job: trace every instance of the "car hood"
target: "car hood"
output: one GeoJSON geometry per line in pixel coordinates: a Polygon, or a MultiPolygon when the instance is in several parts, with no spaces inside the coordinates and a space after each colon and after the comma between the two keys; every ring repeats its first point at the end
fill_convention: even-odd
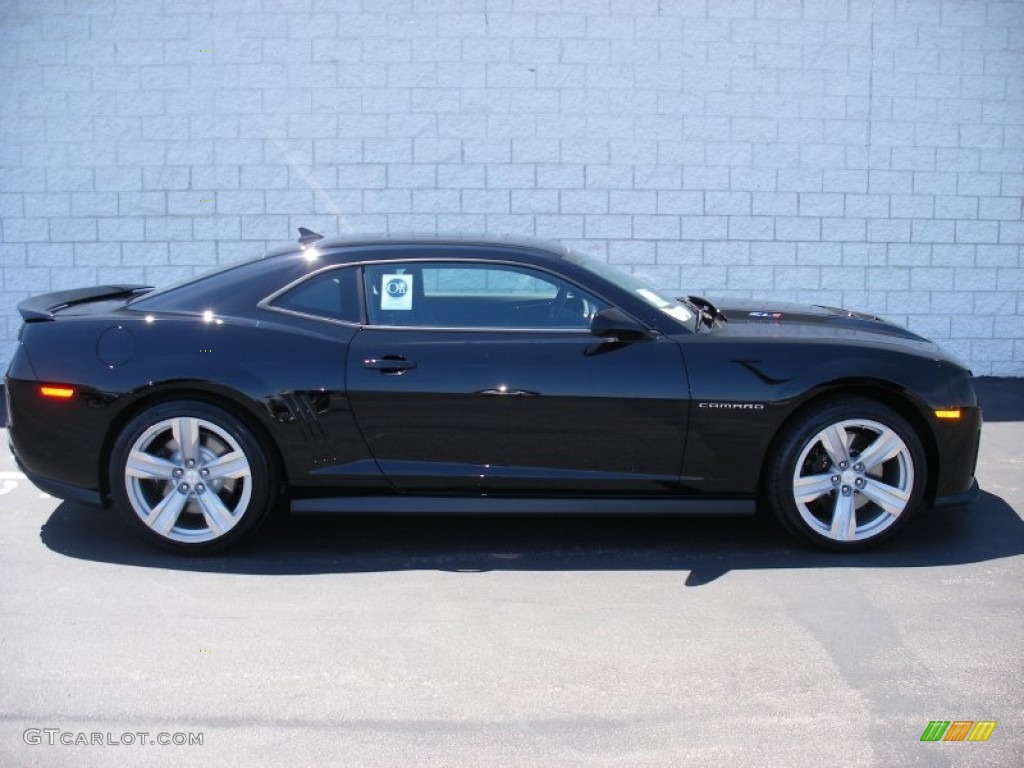
{"type": "Polygon", "coordinates": [[[859,341],[874,344],[893,344],[932,354],[940,349],[935,343],[908,330],[870,314],[833,307],[782,302],[724,299],[714,303],[728,321],[719,326],[716,332],[729,336],[756,337],[781,337],[793,339],[807,339],[859,341]]]}

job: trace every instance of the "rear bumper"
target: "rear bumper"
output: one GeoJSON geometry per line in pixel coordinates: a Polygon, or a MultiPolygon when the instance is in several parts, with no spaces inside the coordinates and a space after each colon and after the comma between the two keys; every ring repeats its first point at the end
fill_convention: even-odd
{"type": "MultiPolygon", "coordinates": [[[[103,497],[97,489],[88,489],[48,479],[27,470],[17,458],[17,454],[13,454],[18,467],[35,486],[42,491],[57,498],[93,506],[106,506],[103,497]]],[[[14,453],[13,445],[11,445],[12,454],[14,453]]]]}
{"type": "Polygon", "coordinates": [[[35,485],[90,489],[98,489],[101,481],[101,457],[107,429],[113,416],[100,398],[83,388],[78,388],[73,397],[65,400],[51,400],[40,396],[38,381],[15,378],[9,375],[6,380],[6,395],[8,406],[8,435],[13,453],[26,475],[35,479],[35,485]]]}

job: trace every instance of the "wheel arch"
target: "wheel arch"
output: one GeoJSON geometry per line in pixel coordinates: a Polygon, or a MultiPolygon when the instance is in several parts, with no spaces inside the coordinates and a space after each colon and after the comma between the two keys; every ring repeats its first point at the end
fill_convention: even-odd
{"type": "Polygon", "coordinates": [[[924,499],[926,504],[931,504],[935,497],[937,474],[930,469],[938,466],[938,447],[934,433],[926,419],[927,408],[902,387],[889,381],[866,378],[851,378],[835,380],[822,385],[807,393],[785,418],[773,437],[761,463],[758,488],[763,493],[773,458],[776,454],[780,443],[790,425],[809,411],[823,404],[840,400],[845,396],[854,396],[875,401],[890,408],[904,418],[916,432],[924,449],[926,462],[924,499]]]}
{"type": "Polygon", "coordinates": [[[268,429],[251,407],[244,404],[244,398],[232,391],[203,382],[193,381],[162,382],[131,394],[131,401],[123,406],[109,426],[102,442],[98,469],[100,495],[106,505],[110,496],[109,477],[109,465],[114,445],[118,436],[130,420],[145,410],[163,403],[178,400],[192,400],[201,401],[229,412],[249,427],[265,449],[280,478],[282,493],[288,485],[286,466],[277,443],[268,429]]]}

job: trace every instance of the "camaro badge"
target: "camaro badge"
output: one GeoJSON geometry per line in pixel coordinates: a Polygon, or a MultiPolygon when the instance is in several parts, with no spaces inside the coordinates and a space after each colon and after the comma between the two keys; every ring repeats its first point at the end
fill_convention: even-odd
{"type": "Polygon", "coordinates": [[[718,402],[699,402],[697,408],[718,409],[743,410],[763,410],[766,406],[762,403],[740,403],[718,402]]]}

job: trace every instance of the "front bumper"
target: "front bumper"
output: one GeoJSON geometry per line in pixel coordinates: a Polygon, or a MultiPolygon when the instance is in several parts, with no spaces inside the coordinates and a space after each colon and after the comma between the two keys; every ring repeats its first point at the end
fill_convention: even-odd
{"type": "Polygon", "coordinates": [[[972,504],[977,501],[981,494],[979,485],[976,478],[972,483],[969,489],[961,492],[938,497],[934,501],[932,506],[945,508],[952,507],[967,506],[972,504]]]}
{"type": "Polygon", "coordinates": [[[961,408],[964,416],[956,420],[932,419],[933,432],[938,453],[934,487],[934,504],[938,505],[940,499],[959,497],[970,492],[976,486],[975,475],[980,446],[980,441],[983,419],[980,407],[974,405],[961,408]]]}

